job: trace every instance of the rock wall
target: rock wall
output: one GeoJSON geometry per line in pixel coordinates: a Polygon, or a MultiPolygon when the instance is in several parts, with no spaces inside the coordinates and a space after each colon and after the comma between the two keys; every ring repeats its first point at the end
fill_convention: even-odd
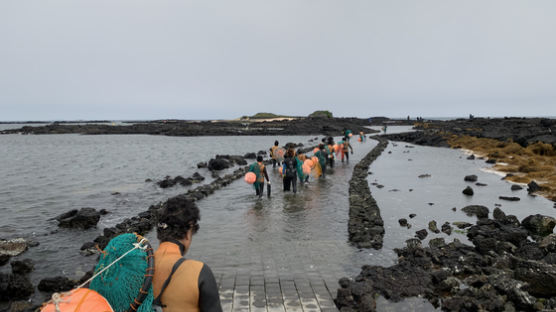
{"type": "Polygon", "coordinates": [[[354,168],[352,178],[349,183],[349,205],[350,203],[348,228],[349,236],[349,240],[359,248],[373,248],[378,249],[382,248],[384,232],[383,221],[380,214],[380,209],[371,194],[367,179],[369,167],[374,160],[383,152],[389,142],[381,138],[375,137],[379,142],[377,146],[366,155],[354,168]]]}

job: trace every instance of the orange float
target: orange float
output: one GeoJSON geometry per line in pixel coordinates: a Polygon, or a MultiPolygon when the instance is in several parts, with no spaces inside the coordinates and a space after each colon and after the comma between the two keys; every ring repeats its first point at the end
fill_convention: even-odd
{"type": "Polygon", "coordinates": [[[244,179],[246,183],[251,184],[253,184],[256,180],[256,174],[252,172],[247,172],[245,175],[244,179]]]}
{"type": "Polygon", "coordinates": [[[91,289],[85,288],[78,288],[71,291],[59,294],[54,294],[52,300],[48,302],[40,311],[43,312],[57,312],[55,311],[66,312],[114,312],[107,300],[97,292],[91,289]]]}

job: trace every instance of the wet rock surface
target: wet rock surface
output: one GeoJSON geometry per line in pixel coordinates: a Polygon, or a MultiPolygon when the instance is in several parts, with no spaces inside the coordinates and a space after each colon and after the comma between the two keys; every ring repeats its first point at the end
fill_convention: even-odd
{"type": "MultiPolygon", "coordinates": [[[[467,235],[473,245],[463,244],[456,239],[450,243],[445,243],[443,238],[430,240],[428,247],[424,247],[415,239],[407,240],[407,247],[395,250],[398,256],[398,264],[386,268],[377,266],[364,266],[361,272],[354,280],[342,279],[337,294],[336,303],[341,311],[375,311],[376,307],[370,299],[380,295],[389,300],[398,301],[406,297],[422,296],[427,299],[436,307],[446,311],[550,311],[556,309],[556,274],[555,255],[552,251],[556,246],[556,234],[550,234],[535,241],[529,241],[530,227],[514,221],[509,215],[501,220],[481,219],[468,229],[467,235]]],[[[535,215],[524,219],[542,219],[535,215]]]]}
{"type": "Polygon", "coordinates": [[[475,175],[468,175],[464,177],[464,181],[471,182],[476,182],[478,179],[479,178],[475,175]]]}
{"type": "Polygon", "coordinates": [[[19,255],[29,248],[29,242],[22,238],[15,238],[17,239],[4,240],[0,240],[0,256],[4,257],[5,262],[10,257],[19,255]]]}
{"type": "Polygon", "coordinates": [[[193,184],[202,182],[205,178],[197,172],[196,171],[193,175],[187,178],[183,178],[182,176],[177,176],[174,178],[169,177],[171,176],[166,176],[164,180],[158,181],[157,184],[158,185],[162,188],[166,188],[174,186],[177,184],[179,184],[183,186],[188,186],[193,184]]]}
{"type": "Polygon", "coordinates": [[[349,183],[349,201],[350,205],[348,227],[349,241],[359,248],[373,248],[378,249],[382,248],[384,232],[383,222],[378,205],[372,196],[367,179],[370,164],[383,152],[389,141],[378,138],[379,142],[377,146],[366,155],[354,168],[352,178],[349,183]]]}
{"type": "Polygon", "coordinates": [[[66,277],[60,276],[55,277],[42,279],[39,283],[37,288],[41,291],[46,292],[57,292],[70,290],[76,286],[76,282],[71,280],[66,277]]]}
{"type": "Polygon", "coordinates": [[[78,210],[75,209],[60,215],[54,218],[59,222],[59,227],[72,228],[88,229],[94,227],[95,227],[100,219],[101,213],[93,208],[82,208],[78,210]]]}
{"type": "Polygon", "coordinates": [[[469,186],[468,186],[461,192],[464,194],[468,196],[470,196],[474,195],[474,193],[473,189],[469,186]]]}
{"type": "Polygon", "coordinates": [[[463,211],[468,215],[471,216],[475,215],[479,219],[483,218],[487,218],[489,213],[489,209],[487,207],[480,205],[470,205],[460,209],[463,211]]]}

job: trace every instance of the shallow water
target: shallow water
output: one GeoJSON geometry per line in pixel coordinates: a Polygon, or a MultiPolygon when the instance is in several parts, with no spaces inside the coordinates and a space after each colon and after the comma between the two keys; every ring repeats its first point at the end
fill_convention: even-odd
{"type": "MultiPolygon", "coordinates": [[[[551,202],[543,198],[528,196],[525,190],[512,192],[509,184],[496,175],[482,170],[491,166],[480,160],[466,160],[462,151],[449,149],[414,146],[403,143],[391,143],[370,168],[369,182],[385,185],[381,189],[371,184],[371,190],[380,207],[386,230],[383,250],[358,250],[347,242],[348,198],[348,184],[354,166],[377,142],[369,139],[366,143],[352,142],[355,151],[349,164],[338,163],[332,175],[299,187],[298,194],[284,194],[277,172],[269,168],[272,184],[272,198],[257,199],[252,188],[240,179],[198,203],[201,210],[201,229],[195,237],[188,257],[199,259],[209,264],[216,273],[230,274],[234,273],[273,276],[300,276],[326,280],[331,292],[335,296],[338,279],[345,276],[356,277],[362,264],[387,265],[396,263],[394,248],[404,247],[405,241],[434,219],[440,227],[446,221],[466,221],[474,224],[475,217],[468,217],[459,210],[468,204],[483,204],[492,211],[495,203],[501,203],[503,212],[523,218],[534,213],[556,216],[551,202]],[[475,173],[487,187],[479,187],[463,181],[463,176],[475,173]],[[506,202],[498,200],[499,195],[520,196],[521,202],[506,202]],[[466,185],[472,185],[476,195],[468,198],[460,192],[466,185]],[[411,229],[400,227],[397,220],[404,217],[413,225],[411,229]],[[431,174],[430,178],[417,178],[424,173],[431,174]],[[413,220],[407,216],[411,213],[418,214],[413,220]]],[[[203,183],[211,182],[210,172],[196,169],[196,163],[207,160],[217,154],[241,154],[268,149],[275,137],[173,137],[138,135],[113,136],[49,135],[41,136],[3,135],[0,139],[0,157],[4,160],[0,169],[5,182],[0,185],[0,237],[28,237],[41,243],[17,258],[34,258],[36,270],[31,274],[34,285],[43,277],[61,275],[76,279],[93,265],[95,258],[79,255],[79,247],[102,232],[102,228],[112,226],[147,209],[151,205],[188,190],[181,185],[165,190],[144,179],[160,180],[166,175],[186,177],[197,171],[207,178],[203,183]],[[49,219],[68,210],[82,207],[105,208],[113,213],[101,218],[98,228],[85,231],[58,229],[56,222],[49,219]]],[[[428,311],[434,309],[427,301],[412,298],[396,304],[380,299],[377,303],[379,311],[428,311]]],[[[426,241],[436,237],[467,241],[463,232],[450,235],[429,233],[426,241]]],[[[280,142],[301,142],[308,145],[309,136],[279,137],[280,142]]],[[[148,237],[155,243],[154,233],[149,233],[148,237]]],[[[388,127],[389,134],[397,127],[388,127]]]]}
{"type": "MultiPolygon", "coordinates": [[[[207,160],[217,154],[242,154],[269,149],[276,137],[176,137],[140,135],[106,135],[90,136],[70,134],[65,135],[0,135],[0,176],[4,177],[0,189],[0,238],[24,237],[41,243],[38,247],[31,248],[17,258],[30,258],[35,260],[35,271],[30,275],[34,284],[44,277],[63,275],[77,279],[94,264],[96,257],[84,257],[79,254],[79,249],[83,243],[91,241],[102,232],[103,228],[112,226],[147,209],[151,205],[187,191],[187,187],[177,186],[163,190],[153,182],[144,182],[149,178],[155,181],[162,179],[167,175],[173,176],[180,175],[187,177],[197,171],[207,179],[202,183],[208,183],[213,179],[207,169],[197,169],[196,163],[207,160]],[[112,213],[101,218],[97,228],[86,230],[59,229],[56,222],[52,218],[67,211],[82,207],[104,208],[112,213]]],[[[308,144],[309,136],[277,137],[281,143],[291,142],[308,144]]],[[[2,271],[9,270],[9,265],[1,267],[2,271]]]]}

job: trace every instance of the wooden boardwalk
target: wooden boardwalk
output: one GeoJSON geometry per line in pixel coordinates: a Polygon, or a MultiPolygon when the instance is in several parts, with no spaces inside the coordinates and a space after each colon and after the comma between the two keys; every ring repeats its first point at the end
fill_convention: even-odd
{"type": "Polygon", "coordinates": [[[325,281],[321,279],[314,279],[286,277],[265,277],[261,275],[252,275],[239,273],[235,275],[230,275],[220,274],[216,276],[219,287],[221,303],[224,312],[234,312],[238,311],[245,312],[289,312],[338,311],[333,301],[333,297],[325,281]]]}

